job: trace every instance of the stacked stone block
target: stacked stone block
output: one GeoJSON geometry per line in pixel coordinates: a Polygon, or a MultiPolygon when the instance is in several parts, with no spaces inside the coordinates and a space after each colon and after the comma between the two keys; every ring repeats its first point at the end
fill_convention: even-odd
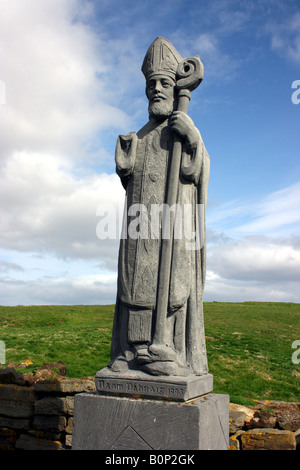
{"type": "Polygon", "coordinates": [[[62,378],[53,380],[40,381],[33,385],[0,383],[0,450],[62,450],[71,448],[74,404],[75,393],[95,391],[94,379],[72,379],[62,378]]]}
{"type": "Polygon", "coordinates": [[[299,450],[300,424],[300,403],[294,403],[275,401],[257,401],[256,407],[248,407],[232,404],[230,404],[230,439],[229,450],[299,450]]]}

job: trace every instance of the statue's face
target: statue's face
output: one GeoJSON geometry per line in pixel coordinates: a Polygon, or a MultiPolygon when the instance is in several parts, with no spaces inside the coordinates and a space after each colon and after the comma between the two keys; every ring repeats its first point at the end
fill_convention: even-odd
{"type": "Polygon", "coordinates": [[[149,101],[149,105],[148,108],[150,116],[159,119],[163,119],[171,115],[174,109],[175,93],[175,83],[170,77],[162,75],[156,75],[149,79],[146,84],[146,95],[149,101]]]}

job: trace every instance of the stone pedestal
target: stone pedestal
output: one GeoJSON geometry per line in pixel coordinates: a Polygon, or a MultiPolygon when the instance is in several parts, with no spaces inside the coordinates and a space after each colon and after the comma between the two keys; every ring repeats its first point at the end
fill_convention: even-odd
{"type": "Polygon", "coordinates": [[[95,380],[96,388],[99,393],[117,396],[142,397],[147,398],[153,398],[176,401],[186,401],[203,395],[213,391],[213,377],[210,373],[200,376],[156,376],[147,374],[141,371],[126,371],[126,373],[113,372],[108,368],[104,368],[96,373],[95,380]]]}
{"type": "Polygon", "coordinates": [[[72,449],[77,450],[198,450],[227,450],[229,445],[229,396],[210,393],[185,402],[165,401],[157,399],[133,398],[118,396],[103,395],[96,393],[79,393],[75,398],[74,422],[72,444],[72,449]]]}

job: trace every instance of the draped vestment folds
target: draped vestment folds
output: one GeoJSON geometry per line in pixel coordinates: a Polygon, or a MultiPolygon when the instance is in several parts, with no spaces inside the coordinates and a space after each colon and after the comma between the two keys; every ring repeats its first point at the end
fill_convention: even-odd
{"type": "MultiPolygon", "coordinates": [[[[134,367],[134,343],[139,341],[150,344],[155,327],[155,318],[162,237],[162,224],[153,223],[155,212],[151,209],[165,203],[168,180],[168,172],[172,151],[173,134],[166,119],[163,123],[151,120],[137,133],[132,133],[119,137],[116,150],[116,165],[118,174],[126,191],[126,200],[123,237],[120,242],[119,259],[118,288],[111,349],[112,362],[121,357],[134,367]],[[146,214],[143,237],[131,236],[130,227],[136,227],[135,221],[141,220],[141,214],[136,210],[141,206],[146,209],[146,214]],[[127,329],[133,318],[138,319],[147,326],[141,338],[134,338],[134,329],[127,329]]],[[[192,146],[183,143],[177,204],[180,208],[189,207],[188,215],[182,210],[182,231],[173,240],[171,273],[169,289],[169,303],[167,315],[167,329],[169,333],[169,344],[175,351],[177,364],[189,373],[196,375],[207,374],[207,367],[202,300],[205,277],[205,223],[204,219],[209,173],[209,158],[199,132],[197,141],[192,146]],[[184,235],[184,227],[186,223],[190,225],[191,233],[199,232],[196,241],[187,239],[184,235]]]]}

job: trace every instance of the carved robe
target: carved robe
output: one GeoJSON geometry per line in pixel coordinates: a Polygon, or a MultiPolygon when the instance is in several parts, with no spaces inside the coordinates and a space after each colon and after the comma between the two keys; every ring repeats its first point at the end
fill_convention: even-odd
{"type": "MultiPolygon", "coordinates": [[[[137,134],[132,133],[119,137],[116,150],[116,168],[126,192],[127,204],[127,211],[133,211],[125,220],[123,231],[126,236],[120,243],[119,257],[118,288],[111,351],[112,362],[119,357],[124,357],[134,368],[134,351],[133,344],[140,341],[150,344],[155,326],[155,313],[157,297],[157,286],[159,275],[162,228],[155,225],[155,236],[153,236],[152,216],[151,207],[165,203],[168,180],[168,171],[172,150],[173,134],[168,125],[168,119],[161,123],[151,119],[137,134]],[[147,209],[148,232],[143,231],[143,238],[129,236],[130,225],[140,214],[134,210],[138,204],[147,209]],[[138,319],[145,324],[148,331],[141,338],[128,337],[128,326],[132,318],[138,319]]],[[[204,331],[202,299],[205,277],[205,230],[203,217],[199,222],[203,225],[196,227],[196,212],[199,204],[206,205],[207,190],[209,173],[209,158],[199,132],[199,140],[190,146],[183,144],[183,149],[177,202],[182,208],[187,205],[191,208],[190,223],[193,231],[202,230],[201,243],[196,249],[191,249],[184,235],[173,240],[172,262],[169,293],[169,307],[166,313],[170,346],[175,350],[178,364],[191,374],[198,375],[207,373],[207,366],[204,331]]]]}

